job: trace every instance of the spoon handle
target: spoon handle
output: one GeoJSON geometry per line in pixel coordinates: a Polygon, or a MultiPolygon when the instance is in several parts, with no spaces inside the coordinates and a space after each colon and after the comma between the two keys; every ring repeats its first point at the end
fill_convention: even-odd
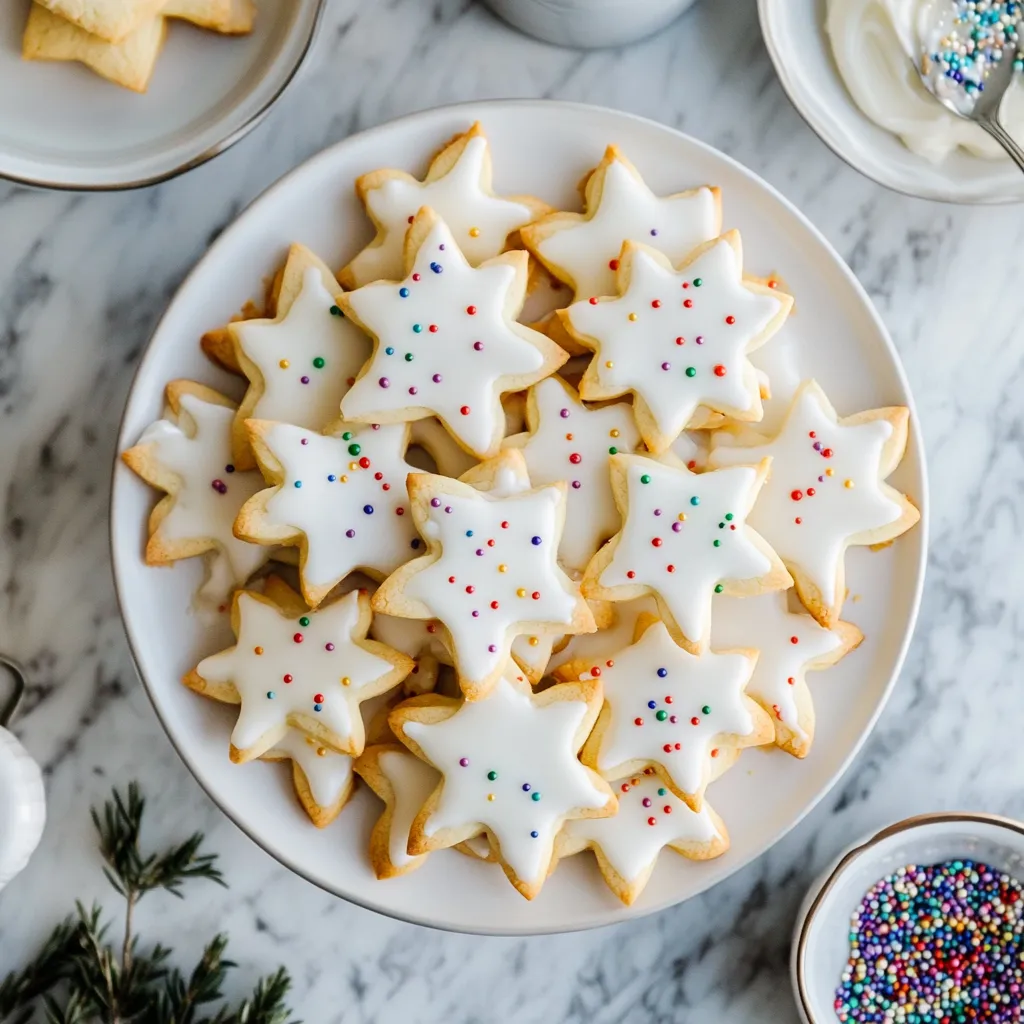
{"type": "Polygon", "coordinates": [[[1024,150],[996,119],[980,118],[976,123],[998,142],[1016,164],[1020,170],[1024,172],[1024,150]]]}

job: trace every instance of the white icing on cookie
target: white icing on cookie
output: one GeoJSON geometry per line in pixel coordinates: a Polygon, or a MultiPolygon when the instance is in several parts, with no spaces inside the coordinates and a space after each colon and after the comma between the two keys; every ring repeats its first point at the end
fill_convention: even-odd
{"type": "Polygon", "coordinates": [[[553,233],[535,247],[548,264],[562,269],[572,281],[578,298],[616,294],[615,271],[623,243],[628,240],[643,242],[662,252],[673,262],[678,262],[697,246],[718,234],[720,218],[714,194],[708,187],[668,197],[657,197],[638,175],[620,160],[612,160],[605,169],[600,204],[591,217],[553,233]]]}
{"type": "Polygon", "coordinates": [[[652,623],[638,643],[624,650],[581,678],[601,678],[610,717],[600,741],[596,767],[607,778],[618,778],[627,762],[639,761],[663,767],[679,794],[693,795],[701,792],[722,737],[750,736],[756,728],[743,694],[756,660],[742,653],[719,654],[707,651],[696,657],[676,645],[663,622],[652,623]]]}
{"type": "Polygon", "coordinates": [[[414,818],[438,784],[439,776],[436,770],[409,752],[395,750],[386,750],[379,753],[378,762],[380,770],[390,782],[394,795],[389,841],[389,859],[395,868],[404,868],[422,858],[408,854],[409,833],[414,818]]]}
{"type": "Polygon", "coordinates": [[[201,604],[216,607],[223,604],[233,589],[243,584],[268,559],[269,549],[237,539],[231,530],[241,506],[264,486],[259,471],[235,471],[231,453],[231,437],[234,409],[185,393],[179,397],[181,413],[177,423],[168,418],[155,421],[143,433],[138,445],[152,446],[153,456],[162,468],[175,474],[182,482],[170,511],[159,524],[158,536],[169,541],[178,542],[209,538],[217,545],[209,555],[209,575],[197,596],[201,604]]]}
{"type": "Polygon", "coordinates": [[[568,822],[565,827],[566,837],[573,846],[598,846],[617,874],[630,885],[642,879],[651,868],[663,847],[677,845],[708,844],[721,837],[706,805],[696,813],[670,790],[651,768],[612,784],[619,803],[617,815],[606,818],[579,819],[568,822]]]}
{"type": "Polygon", "coordinates": [[[761,492],[748,520],[776,550],[783,561],[808,578],[821,594],[826,607],[837,602],[836,582],[847,544],[856,536],[898,521],[903,509],[883,492],[880,476],[882,450],[893,432],[892,424],[883,418],[850,426],[838,423],[819,387],[805,385],[799,392],[779,434],[774,439],[754,446],[730,447],[715,440],[708,464],[715,467],[754,462],[766,456],[773,457],[771,476],[761,492]]]}
{"type": "Polygon", "coordinates": [[[559,558],[567,567],[582,570],[601,544],[616,532],[621,522],[612,491],[608,456],[617,452],[633,453],[640,445],[640,437],[630,405],[621,403],[601,408],[586,408],[573,389],[557,378],[549,378],[533,386],[532,395],[537,422],[533,433],[508,439],[505,444],[519,447],[525,457],[531,480],[536,484],[547,484],[562,480],[569,484],[565,528],[559,550],[559,558]]]}
{"type": "Polygon", "coordinates": [[[757,420],[762,412],[756,373],[747,356],[784,305],[778,298],[753,292],[743,285],[741,258],[724,236],[679,272],[668,269],[643,247],[633,248],[629,260],[628,287],[621,297],[595,301],[588,297],[570,306],[566,314],[574,330],[594,343],[596,354],[580,387],[584,398],[600,396],[588,394],[589,377],[594,376],[604,397],[633,391],[645,402],[661,436],[675,438],[701,406],[757,420]]]}
{"type": "Polygon", "coordinates": [[[432,477],[431,498],[416,507],[417,526],[430,543],[440,547],[440,557],[407,580],[405,596],[420,602],[449,629],[461,675],[478,681],[492,673],[508,658],[512,637],[531,630],[523,623],[571,624],[579,599],[579,589],[557,565],[556,556],[565,491],[557,485],[504,497],[449,486],[446,478],[432,477]]]}
{"type": "Polygon", "coordinates": [[[307,539],[307,555],[301,571],[310,588],[329,588],[357,568],[386,576],[424,547],[414,525],[406,484],[408,473],[417,471],[404,458],[408,428],[405,424],[381,425],[343,424],[337,436],[324,436],[290,424],[275,423],[261,437],[283,468],[283,484],[266,502],[265,521],[268,525],[284,526],[301,531],[307,539]]]}
{"type": "Polygon", "coordinates": [[[730,581],[755,579],[769,573],[773,563],[751,540],[746,515],[759,485],[758,469],[749,465],[699,474],[639,456],[622,456],[628,493],[628,513],[611,560],[598,579],[600,586],[645,585],[663,601],[682,634],[694,644],[702,643],[709,629],[712,597],[716,588],[730,581]]]}
{"type": "Polygon", "coordinates": [[[268,760],[291,759],[299,765],[307,781],[312,798],[319,808],[333,808],[352,781],[352,757],[334,751],[296,729],[289,729],[264,756],[268,760]]]}
{"type": "Polygon", "coordinates": [[[251,417],[288,423],[318,431],[338,419],[341,400],[370,354],[370,347],[364,334],[344,317],[333,296],[324,285],[321,272],[316,267],[307,267],[303,274],[301,290],[281,322],[265,320],[233,323],[232,330],[245,356],[258,367],[264,386],[264,391],[250,412],[251,417]]]}
{"type": "Polygon", "coordinates": [[[233,747],[257,756],[278,743],[290,726],[301,729],[305,720],[329,731],[338,748],[352,754],[360,753],[363,731],[359,714],[359,703],[390,687],[380,680],[394,671],[393,665],[356,644],[360,619],[359,593],[353,592],[330,604],[297,617],[283,613],[276,606],[245,591],[238,596],[239,633],[236,646],[202,660],[195,671],[204,681],[234,684],[240,698],[239,716],[231,737],[233,747]]]}
{"type": "Polygon", "coordinates": [[[552,673],[561,666],[578,659],[589,659],[599,664],[634,642],[637,619],[643,613],[657,616],[657,604],[653,597],[646,596],[625,602],[617,602],[612,605],[613,623],[609,626],[594,633],[574,635],[562,650],[552,655],[547,665],[547,672],[552,673]]]}
{"type": "Polygon", "coordinates": [[[348,269],[359,285],[383,279],[395,280],[403,273],[403,242],[408,228],[420,207],[430,206],[447,222],[469,262],[474,266],[502,252],[508,235],[532,220],[534,215],[529,205],[490,195],[491,173],[488,141],[481,134],[467,141],[458,159],[447,174],[433,181],[421,183],[404,174],[390,177],[364,194],[366,206],[382,235],[355,257],[348,269]]]}
{"type": "Polygon", "coordinates": [[[716,597],[713,608],[711,643],[715,649],[750,648],[759,650],[758,662],[745,692],[803,741],[809,738],[799,724],[795,690],[808,664],[838,650],[844,643],[839,635],[821,626],[807,613],[789,613],[785,592],[776,592],[749,598],[716,597]]]}
{"type": "Polygon", "coordinates": [[[495,837],[504,861],[521,881],[539,883],[548,867],[554,838],[564,819],[581,810],[606,808],[610,800],[576,758],[576,735],[588,711],[585,700],[556,700],[541,704],[503,677],[485,700],[463,703],[452,717],[434,724],[406,721],[404,731],[445,777],[438,804],[423,827],[428,838],[443,830],[475,823],[495,837]]]}
{"type": "Polygon", "coordinates": [[[550,345],[544,337],[512,322],[522,300],[513,293],[518,277],[515,267],[503,261],[473,269],[462,254],[447,225],[438,221],[427,235],[416,256],[413,273],[401,282],[380,281],[347,294],[346,298],[358,320],[378,339],[371,362],[343,400],[343,415],[349,419],[367,420],[384,413],[407,411],[410,421],[433,412],[468,451],[484,456],[503,432],[505,418],[498,392],[502,377],[537,376],[544,372],[545,359],[538,344],[550,345]]]}

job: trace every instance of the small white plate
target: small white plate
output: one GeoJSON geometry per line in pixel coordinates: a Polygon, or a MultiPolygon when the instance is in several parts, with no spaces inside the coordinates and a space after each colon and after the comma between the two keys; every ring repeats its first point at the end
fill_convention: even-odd
{"type": "Polygon", "coordinates": [[[931,865],[969,857],[1020,879],[1024,878],[1024,824],[998,816],[954,812],[919,816],[901,821],[851,847],[813,884],[798,914],[792,949],[791,972],[797,1006],[804,1024],[835,1024],[834,998],[849,952],[850,918],[869,889],[880,880],[908,864],[931,865]]]}
{"type": "MultiPolygon", "coordinates": [[[[604,885],[589,853],[565,860],[532,904],[522,899],[495,868],[444,850],[411,875],[383,882],[374,880],[366,854],[367,834],[381,807],[364,787],[328,830],[313,829],[294,800],[287,773],[267,763],[236,767],[226,757],[233,710],[199,698],[179,681],[201,657],[233,642],[226,625],[211,633],[187,610],[202,573],[194,560],[166,569],[146,567],[141,556],[154,493],[118,461],[112,484],[111,538],[119,599],[134,657],[158,714],[179,753],[214,800],[256,841],[293,870],[340,896],[393,916],[439,927],[488,933],[527,934],[586,928],[642,915],[692,897],[765,851],[806,814],[835,781],[868,735],[898,673],[917,612],[924,570],[927,494],[919,426],[913,418],[910,449],[893,482],[912,495],[923,513],[922,525],[880,553],[857,549],[848,557],[849,616],[868,636],[861,649],[812,682],[818,715],[816,747],[803,763],[775,750],[752,751],[710,791],[710,799],[730,827],[733,848],[721,859],[698,865],[666,851],[640,901],[626,910],[604,885]]],[[[317,156],[272,187],[217,239],[174,298],[144,355],[129,397],[118,445],[124,451],[161,412],[163,385],[177,377],[194,378],[239,393],[238,380],[211,368],[196,343],[202,332],[225,321],[275,268],[291,240],[301,240],[337,268],[347,261],[373,234],[351,186],[356,176],[382,166],[422,172],[435,149],[479,118],[493,144],[496,188],[500,193],[533,193],[559,208],[578,208],[577,183],[613,140],[627,153],[656,192],[665,193],[708,182],[722,187],[726,225],[741,229],[748,272],[781,275],[797,296],[797,313],[766,349],[781,366],[789,353],[808,375],[817,376],[841,412],[913,401],[893,346],[861,286],[822,236],[780,194],[729,158],[673,130],[638,117],[577,104],[536,101],[478,102],[420,113],[351,137],[317,156]]]]}
{"type": "Polygon", "coordinates": [[[758,0],[760,22],[766,45],[782,85],[794,106],[825,144],[852,167],[883,186],[914,197],[959,203],[996,204],[1024,201],[1024,177],[1009,159],[987,160],[959,150],[937,165],[909,151],[897,137],[874,124],[862,113],[848,93],[835,64],[825,26],[827,0],[758,0]]]}
{"type": "Polygon", "coordinates": [[[174,20],[147,93],[140,95],[114,85],[77,63],[32,62],[21,59],[21,41],[29,0],[5,0],[0,3],[0,176],[35,186],[80,190],[117,190],[148,185],[179,174],[223,152],[257,125],[293,78],[310,47],[325,0],[259,0],[255,30],[246,37],[223,36],[174,20]]]}

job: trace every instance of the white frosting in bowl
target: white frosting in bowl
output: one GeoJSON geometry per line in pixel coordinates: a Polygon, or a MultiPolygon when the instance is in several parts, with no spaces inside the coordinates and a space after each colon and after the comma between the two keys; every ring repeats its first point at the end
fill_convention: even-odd
{"type": "MultiPolygon", "coordinates": [[[[927,16],[935,0],[828,0],[826,26],[836,64],[851,96],[868,119],[899,137],[910,150],[937,164],[961,146],[973,155],[989,158],[1005,157],[1002,149],[982,129],[945,109],[922,86],[907,51],[921,52],[921,25],[930,23],[927,16]]],[[[1024,90],[1019,79],[1012,84],[1002,109],[1002,123],[1016,138],[1024,138],[1024,90]]]]}

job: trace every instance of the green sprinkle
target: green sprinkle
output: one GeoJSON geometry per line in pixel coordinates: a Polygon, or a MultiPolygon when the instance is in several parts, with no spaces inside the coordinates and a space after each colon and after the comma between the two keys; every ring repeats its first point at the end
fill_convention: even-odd
{"type": "Polygon", "coordinates": [[[299,624],[304,627],[308,627],[310,623],[309,617],[304,616],[299,619],[299,624]]]}
{"type": "Polygon", "coordinates": [[[714,588],[714,593],[719,594],[723,592],[723,585],[717,583],[714,588]]]}
{"type": "Polygon", "coordinates": [[[618,449],[614,446],[612,446],[608,449],[610,455],[613,455],[618,453],[618,449]]]}
{"type": "Polygon", "coordinates": [[[696,368],[691,366],[687,367],[685,372],[687,377],[692,378],[696,375],[696,368]]]}
{"type": "Polygon", "coordinates": [[[339,306],[333,304],[330,308],[330,315],[335,316],[343,317],[343,313],[339,306]]]}
{"type": "Polygon", "coordinates": [[[413,361],[414,357],[413,353],[410,352],[405,354],[405,361],[409,362],[413,361]]]}
{"type": "Polygon", "coordinates": [[[659,796],[665,796],[667,791],[664,787],[659,787],[658,791],[657,792],[659,796]]]}
{"type": "Polygon", "coordinates": [[[351,439],[353,435],[351,431],[345,431],[342,436],[342,439],[347,441],[351,439]]]}
{"type": "Polygon", "coordinates": [[[351,456],[356,456],[360,455],[361,451],[361,446],[357,443],[353,443],[348,446],[348,451],[351,456]]]}
{"type": "Polygon", "coordinates": [[[702,278],[697,277],[693,281],[693,285],[698,288],[702,286],[703,282],[702,278]]]}
{"type": "Polygon", "coordinates": [[[323,357],[318,357],[313,358],[313,366],[318,369],[322,369],[325,365],[325,361],[323,357]]]}
{"type": "Polygon", "coordinates": [[[732,521],[734,517],[735,516],[731,513],[727,513],[724,517],[726,521],[732,521]]]}
{"type": "Polygon", "coordinates": [[[692,496],[689,503],[693,506],[697,506],[700,504],[700,500],[699,496],[692,496]]]}
{"type": "Polygon", "coordinates": [[[668,713],[664,709],[656,711],[656,719],[659,721],[664,721],[668,718],[668,713]]]}
{"type": "Polygon", "coordinates": [[[721,545],[721,540],[719,539],[715,539],[712,544],[716,547],[720,547],[721,545]]]}
{"type": "Polygon", "coordinates": [[[643,474],[640,479],[641,483],[645,485],[649,484],[651,482],[651,478],[649,474],[643,474]]]}
{"type": "Polygon", "coordinates": [[[538,802],[541,798],[541,794],[539,792],[535,792],[531,794],[531,798],[534,802],[538,802]]]}
{"type": "Polygon", "coordinates": [[[492,770],[487,773],[488,780],[493,781],[497,780],[498,774],[496,771],[492,770]]]}
{"type": "Polygon", "coordinates": [[[711,712],[711,707],[707,705],[704,705],[701,710],[703,715],[709,715],[711,712]]]}

